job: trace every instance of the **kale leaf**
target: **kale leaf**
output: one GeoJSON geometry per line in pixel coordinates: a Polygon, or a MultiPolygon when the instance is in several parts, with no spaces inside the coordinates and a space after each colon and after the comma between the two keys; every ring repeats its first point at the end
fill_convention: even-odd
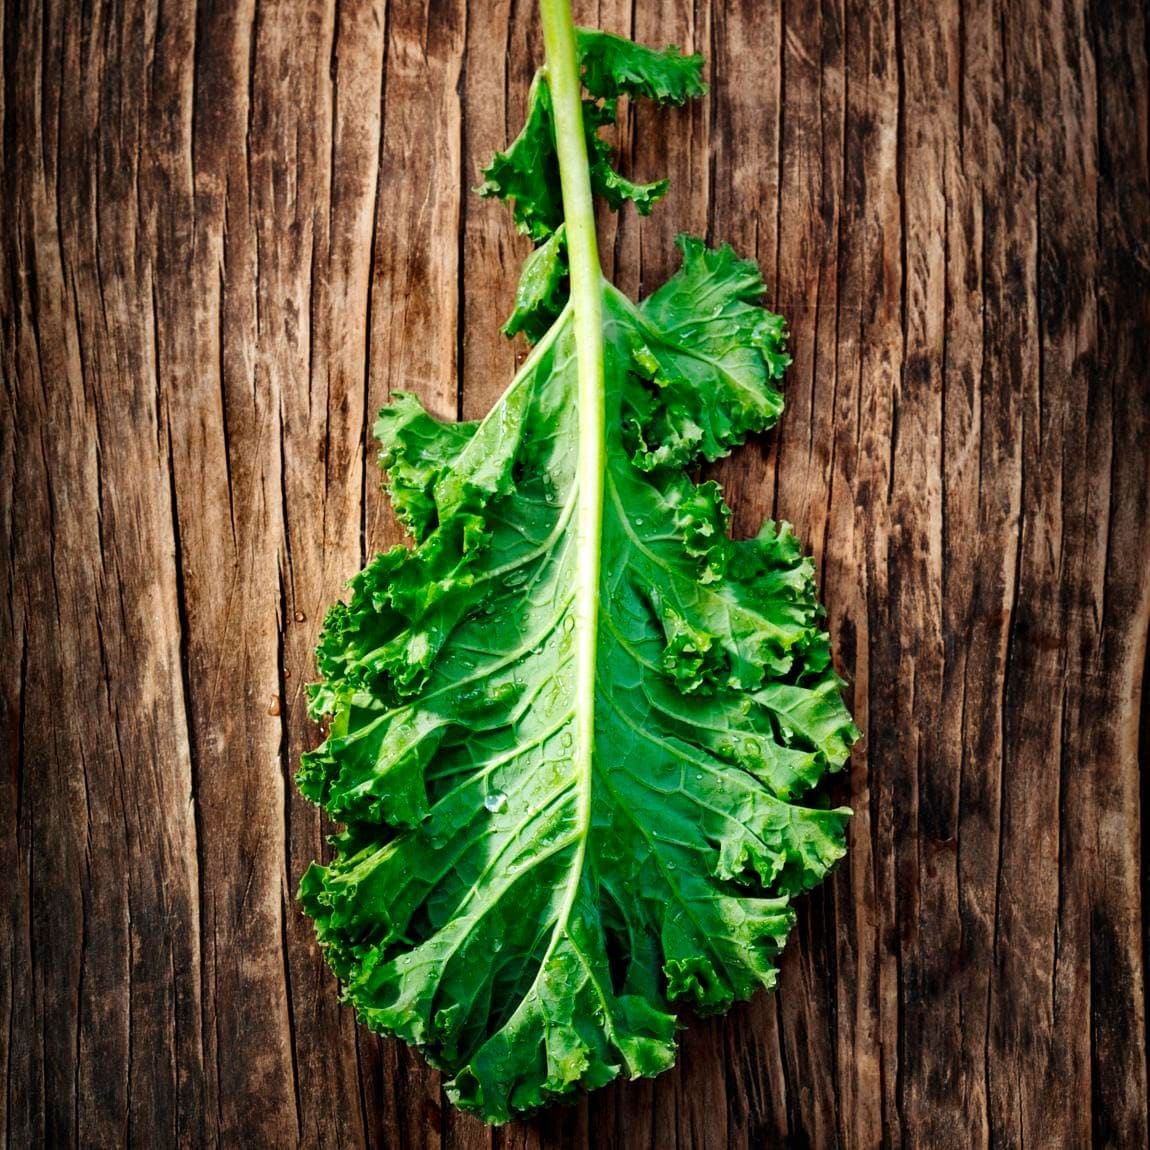
{"type": "Polygon", "coordinates": [[[392,500],[413,542],[374,557],[325,619],[311,710],[330,724],[325,742],[305,757],[298,786],[342,825],[331,862],[307,870],[299,894],[349,1001],[369,1028],[410,1041],[449,1076],[449,1096],[494,1123],[620,1076],[653,1075],[673,1064],[678,1008],[715,1013],[775,982],[778,956],[794,918],[791,900],[820,881],[843,852],[847,808],[830,808],[817,784],[846,761],[857,733],[843,703],[816,595],[813,567],[787,524],[766,523],[755,539],[732,541],[720,487],[694,479],[694,469],[777,422],[783,406],[778,384],[787,363],[785,323],[762,306],[763,285],[756,265],[683,236],[681,270],[638,306],[598,275],[589,195],[572,210],[573,177],[617,206],[628,198],[644,211],[664,185],[634,185],[616,175],[596,133],[622,94],[678,103],[703,93],[700,57],[653,51],[600,32],[573,31],[563,0],[542,0],[549,66],[535,78],[525,132],[488,168],[485,192],[513,200],[516,222],[536,239],[508,328],[536,338],[535,350],[482,423],[439,423],[411,395],[397,394],[376,425],[392,500]]]}

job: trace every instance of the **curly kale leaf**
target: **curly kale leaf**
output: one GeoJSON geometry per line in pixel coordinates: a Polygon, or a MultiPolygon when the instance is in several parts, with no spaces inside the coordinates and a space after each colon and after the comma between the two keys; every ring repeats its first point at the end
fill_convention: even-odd
{"type": "Polygon", "coordinates": [[[755,539],[731,540],[722,490],[692,473],[779,420],[786,335],[783,319],[762,307],[763,284],[755,264],[683,236],[681,270],[639,306],[604,281],[597,256],[591,196],[647,211],[666,188],[620,177],[599,134],[623,94],[677,105],[702,93],[701,59],[572,27],[567,0],[540,0],[549,65],[534,79],[525,130],[488,168],[483,192],[510,200],[517,225],[535,239],[505,331],[529,337],[537,347],[485,420],[451,425],[430,417],[415,397],[397,392],[375,425],[392,500],[412,542],[374,557],[327,616],[316,659],[322,679],[310,689],[312,714],[328,722],[327,740],[305,757],[297,783],[341,825],[330,862],[307,870],[299,894],[347,998],[370,1028],[408,1040],[447,1074],[450,1098],[495,1123],[619,1076],[654,1075],[673,1063],[678,1010],[721,1011],[774,981],[797,895],[819,882],[843,852],[847,808],[831,808],[820,782],[845,763],[857,733],[843,703],[816,594],[813,568],[787,524],[766,523],[755,539]]]}
{"type": "Polygon", "coordinates": [[[677,1008],[719,1012],[775,980],[778,955],[793,920],[792,898],[817,883],[842,853],[846,809],[828,809],[815,788],[823,774],[844,764],[854,736],[821,625],[812,567],[788,527],[767,523],[756,539],[732,541],[718,486],[694,483],[687,469],[777,421],[782,402],[776,384],[785,361],[783,322],[758,305],[762,284],[753,265],[685,239],[683,269],[640,307],[604,284],[606,460],[592,751],[577,754],[578,695],[573,684],[578,559],[573,522],[579,494],[576,362],[571,309],[566,308],[482,425],[439,424],[401,396],[377,424],[393,494],[417,542],[379,557],[353,580],[349,602],[333,609],[325,631],[316,710],[332,713],[329,739],[305,761],[300,788],[346,826],[331,864],[309,869],[300,894],[351,1003],[370,1027],[417,1044],[448,1076],[454,1101],[496,1122],[614,1077],[655,1074],[673,1063],[677,1008]]]}

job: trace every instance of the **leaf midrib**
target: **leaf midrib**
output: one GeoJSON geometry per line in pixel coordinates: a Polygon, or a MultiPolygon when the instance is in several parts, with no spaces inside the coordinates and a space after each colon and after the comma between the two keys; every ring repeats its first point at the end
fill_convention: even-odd
{"type": "Polygon", "coordinates": [[[578,444],[574,485],[576,497],[576,567],[574,609],[575,684],[573,765],[577,795],[576,823],[578,840],[565,895],[548,949],[538,967],[541,974],[566,930],[582,879],[591,819],[591,783],[594,748],[598,618],[600,583],[605,445],[605,401],[602,308],[602,273],[598,255],[575,31],[569,0],[540,0],[546,56],[546,80],[551,94],[566,232],[577,374],[578,444]]]}

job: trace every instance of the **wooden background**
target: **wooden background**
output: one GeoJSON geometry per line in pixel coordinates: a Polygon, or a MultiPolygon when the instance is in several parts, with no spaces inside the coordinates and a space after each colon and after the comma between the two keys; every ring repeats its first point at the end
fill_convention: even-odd
{"type": "Polygon", "coordinates": [[[3,10],[0,514],[0,1118],[5,1145],[514,1147],[1059,1146],[1146,1145],[1145,872],[1139,739],[1150,592],[1150,206],[1147,8],[1136,0],[840,0],[578,4],[585,22],[706,51],[713,92],[694,109],[623,117],[624,170],[673,177],[673,192],[652,218],[603,221],[604,256],[625,290],[648,291],[673,267],[672,234],[687,228],[756,255],[794,334],[787,411],[779,430],[720,469],[743,533],[773,511],[793,521],[819,561],[830,623],[866,743],[840,786],[855,810],[847,862],[802,908],[778,992],[688,1030],[677,1070],[495,1133],[452,1111],[418,1056],[355,1028],[292,897],[301,869],[322,850],[324,826],[290,781],[301,751],[318,741],[301,698],[323,609],[369,553],[395,539],[365,431],[393,385],[416,390],[440,414],[482,415],[510,377],[518,350],[497,334],[525,248],[503,209],[471,195],[480,163],[517,130],[541,38],[528,0],[5,0],[3,10]]]}

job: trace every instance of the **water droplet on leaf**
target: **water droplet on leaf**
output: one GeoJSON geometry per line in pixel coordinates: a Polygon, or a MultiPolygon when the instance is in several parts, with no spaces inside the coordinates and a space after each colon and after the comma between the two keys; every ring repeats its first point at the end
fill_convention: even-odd
{"type": "Polygon", "coordinates": [[[492,792],[485,797],[484,802],[484,806],[487,811],[491,813],[501,813],[507,809],[508,801],[506,794],[499,792],[492,792]]]}

